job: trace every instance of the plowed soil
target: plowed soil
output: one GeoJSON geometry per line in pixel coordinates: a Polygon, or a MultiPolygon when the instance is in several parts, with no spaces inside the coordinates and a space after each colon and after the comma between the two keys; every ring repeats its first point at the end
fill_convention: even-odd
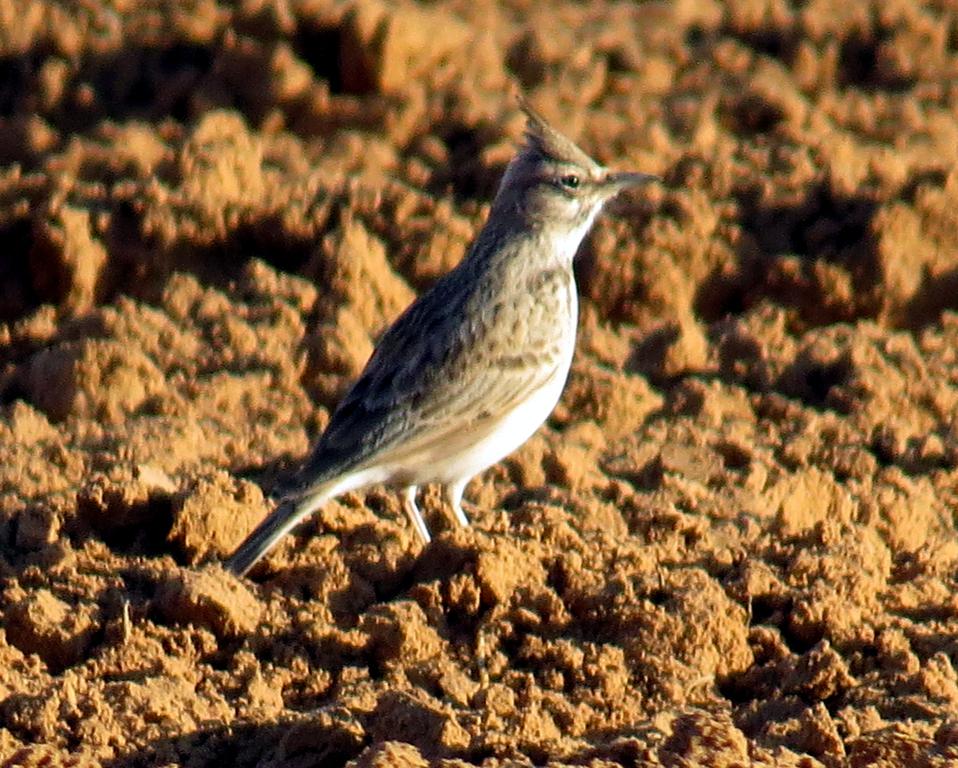
{"type": "Polygon", "coordinates": [[[958,760],[958,7],[947,1],[764,0],[625,3],[332,0],[162,3],[0,1],[0,764],[23,766],[747,766],[951,766],[958,760]],[[389,490],[343,496],[305,523],[244,580],[229,576],[218,563],[270,509],[269,495],[302,458],[386,325],[422,290],[459,260],[479,227],[524,124],[512,93],[521,88],[543,114],[609,166],[660,173],[664,183],[622,197],[600,220],[577,261],[583,309],[574,369],[558,410],[528,445],[468,485],[469,529],[456,529],[433,488],[423,501],[437,538],[424,549],[389,490]]]}

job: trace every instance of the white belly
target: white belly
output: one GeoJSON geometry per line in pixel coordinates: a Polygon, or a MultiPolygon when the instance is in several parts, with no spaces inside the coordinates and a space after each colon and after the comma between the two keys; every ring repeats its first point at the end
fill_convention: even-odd
{"type": "Polygon", "coordinates": [[[511,453],[527,441],[546,419],[557,404],[567,378],[572,355],[570,350],[568,358],[559,365],[551,379],[520,405],[504,416],[492,429],[474,442],[450,451],[448,446],[438,444],[428,451],[421,452],[396,463],[381,463],[344,475],[331,485],[327,498],[375,484],[400,485],[424,485],[429,483],[452,484],[468,480],[511,453]]]}
{"type": "Polygon", "coordinates": [[[569,366],[567,362],[558,368],[552,378],[528,399],[500,420],[493,430],[456,456],[438,455],[434,457],[435,475],[428,481],[449,484],[470,478],[509,455],[527,441],[548,417],[555,407],[563,390],[567,378],[569,366]]]}
{"type": "Polygon", "coordinates": [[[486,431],[473,442],[451,453],[447,450],[443,453],[443,446],[436,446],[434,456],[430,456],[425,465],[431,465],[429,476],[421,481],[451,484],[468,480],[513,452],[528,440],[544,422],[554,409],[565,386],[574,352],[577,318],[577,295],[570,275],[568,300],[571,312],[564,320],[568,324],[563,331],[569,335],[564,353],[550,379],[510,412],[504,414],[490,431],[486,431]]]}

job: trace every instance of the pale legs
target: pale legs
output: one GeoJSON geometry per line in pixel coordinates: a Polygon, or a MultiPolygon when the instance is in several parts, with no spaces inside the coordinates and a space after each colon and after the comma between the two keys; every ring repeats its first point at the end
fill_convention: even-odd
{"type": "MultiPolygon", "coordinates": [[[[428,544],[431,540],[431,536],[416,502],[418,486],[412,485],[405,488],[403,496],[403,508],[424,543],[428,544]]],[[[465,527],[469,525],[469,521],[462,508],[462,498],[467,480],[443,486],[443,497],[452,509],[456,520],[459,526],[465,527]]]]}
{"type": "Polygon", "coordinates": [[[429,531],[416,503],[417,486],[412,485],[406,487],[403,494],[404,498],[403,503],[404,510],[424,543],[427,544],[432,540],[429,531]]]}
{"type": "Polygon", "coordinates": [[[453,511],[457,522],[460,526],[465,527],[469,525],[469,521],[462,509],[461,503],[467,480],[463,480],[456,483],[443,486],[443,493],[446,501],[451,507],[453,511]]]}

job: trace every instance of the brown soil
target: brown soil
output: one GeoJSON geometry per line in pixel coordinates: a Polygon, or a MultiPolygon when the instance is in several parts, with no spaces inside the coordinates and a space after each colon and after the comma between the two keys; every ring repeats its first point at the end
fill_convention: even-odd
{"type": "Polygon", "coordinates": [[[958,761],[958,18],[950,3],[830,0],[643,3],[329,2],[60,3],[0,1],[0,765],[42,766],[501,766],[946,766],[958,761]],[[268,494],[303,455],[387,323],[469,246],[523,125],[510,92],[516,87],[604,162],[662,174],[664,184],[621,201],[601,220],[578,262],[583,313],[574,372],[555,416],[522,450],[469,484],[473,527],[454,531],[434,494],[426,500],[438,539],[423,550],[389,491],[342,497],[287,539],[247,581],[230,577],[216,564],[269,509],[268,494]]]}

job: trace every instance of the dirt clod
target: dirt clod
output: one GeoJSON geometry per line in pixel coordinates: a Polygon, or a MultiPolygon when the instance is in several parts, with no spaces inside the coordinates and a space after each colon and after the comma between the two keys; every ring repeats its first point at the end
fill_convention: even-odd
{"type": "Polygon", "coordinates": [[[9,641],[24,653],[36,653],[52,671],[59,671],[77,662],[82,658],[92,641],[97,628],[94,612],[89,606],[72,606],[46,589],[37,589],[11,604],[5,614],[5,630],[9,641]]]}
{"type": "Polygon", "coordinates": [[[172,575],[158,587],[156,598],[157,609],[167,621],[183,624],[190,624],[207,628],[220,638],[231,638],[247,634],[254,630],[262,614],[262,605],[245,585],[217,566],[199,570],[182,570],[172,575]]]}
{"type": "Polygon", "coordinates": [[[882,766],[934,768],[958,763],[958,137],[954,3],[867,0],[487,3],[360,0],[292,2],[84,3],[0,1],[0,766],[436,766],[882,766]],[[579,334],[572,370],[556,411],[524,447],[469,482],[463,505],[472,525],[459,529],[434,486],[419,493],[435,539],[422,546],[391,489],[345,494],[302,521],[248,577],[234,578],[218,564],[269,512],[391,321],[468,252],[524,129],[515,89],[604,164],[662,178],[610,202],[578,254],[579,334]]]}

